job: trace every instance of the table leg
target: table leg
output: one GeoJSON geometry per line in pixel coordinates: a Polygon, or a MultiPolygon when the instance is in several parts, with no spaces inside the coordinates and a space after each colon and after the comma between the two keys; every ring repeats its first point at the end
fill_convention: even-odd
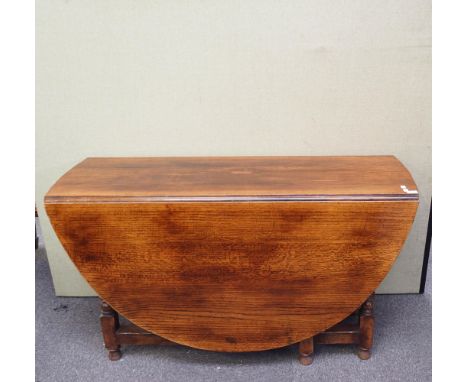
{"type": "Polygon", "coordinates": [[[363,305],[361,311],[359,321],[360,326],[359,343],[358,357],[363,360],[366,360],[370,358],[370,350],[372,346],[373,342],[374,322],[373,310],[374,304],[374,295],[372,294],[363,305]]]}
{"type": "Polygon", "coordinates": [[[300,341],[299,346],[299,360],[301,364],[306,366],[311,364],[313,362],[314,342],[313,337],[300,341]]]}
{"type": "Polygon", "coordinates": [[[119,320],[117,312],[108,304],[104,301],[102,301],[101,308],[101,312],[100,319],[102,332],[105,346],[109,353],[109,359],[113,361],[119,360],[121,357],[120,345],[117,337],[116,332],[119,327],[119,320]]]}

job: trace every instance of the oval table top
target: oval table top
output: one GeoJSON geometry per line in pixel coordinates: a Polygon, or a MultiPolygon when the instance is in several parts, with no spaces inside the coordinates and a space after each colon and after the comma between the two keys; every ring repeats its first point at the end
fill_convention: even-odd
{"type": "Polygon", "coordinates": [[[276,348],[298,342],[331,327],[356,310],[377,287],[391,268],[409,232],[418,204],[416,186],[408,172],[395,157],[280,157],[251,158],[125,158],[90,159],[75,167],[57,182],[46,196],[46,210],[57,235],[77,268],[99,295],[121,314],[140,327],[175,342],[197,348],[221,351],[252,351],[276,348]]]}

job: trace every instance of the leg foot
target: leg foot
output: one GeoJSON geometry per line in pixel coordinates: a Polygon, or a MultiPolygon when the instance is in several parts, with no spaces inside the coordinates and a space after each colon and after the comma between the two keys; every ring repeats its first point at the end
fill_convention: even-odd
{"type": "Polygon", "coordinates": [[[313,363],[313,356],[306,356],[300,355],[299,360],[302,365],[307,366],[313,363]]]}
{"type": "Polygon", "coordinates": [[[119,350],[109,350],[108,356],[109,354],[109,359],[112,361],[116,361],[120,359],[121,357],[121,351],[119,350]]]}
{"type": "Polygon", "coordinates": [[[362,360],[367,360],[369,359],[371,355],[369,350],[367,349],[361,349],[361,347],[358,351],[358,357],[362,360]]]}
{"type": "Polygon", "coordinates": [[[310,338],[305,340],[304,340],[299,343],[299,360],[302,365],[307,366],[313,363],[313,359],[314,345],[313,341],[313,337],[310,338]]]}

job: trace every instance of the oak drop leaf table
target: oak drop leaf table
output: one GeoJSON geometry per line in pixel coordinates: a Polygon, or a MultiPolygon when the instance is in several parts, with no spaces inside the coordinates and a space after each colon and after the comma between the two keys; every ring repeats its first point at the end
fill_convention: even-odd
{"type": "Polygon", "coordinates": [[[45,197],[45,207],[56,234],[79,271],[102,299],[101,323],[105,344],[111,359],[120,359],[120,345],[175,343],[205,350],[232,352],[261,351],[299,343],[300,360],[304,364],[311,364],[314,344],[346,343],[358,345],[361,360],[369,357],[373,334],[372,294],[389,271],[408,235],[418,206],[418,193],[411,175],[394,156],[356,156],[352,157],[166,157],[144,158],[88,158],[70,170],[55,183],[45,197]],[[119,326],[119,314],[127,318],[132,324],[119,326]],[[345,319],[350,316],[358,319],[349,325],[345,319]]]}

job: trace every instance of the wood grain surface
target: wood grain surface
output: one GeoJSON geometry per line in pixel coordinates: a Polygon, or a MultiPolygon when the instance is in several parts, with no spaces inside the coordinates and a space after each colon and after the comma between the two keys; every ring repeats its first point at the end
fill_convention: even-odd
{"type": "Polygon", "coordinates": [[[65,203],[47,202],[46,209],[56,233],[76,266],[99,295],[121,314],[140,327],[175,342],[201,349],[224,351],[257,351],[284,346],[303,340],[336,324],[356,310],[377,287],[391,268],[409,232],[418,204],[416,200],[390,201],[219,202],[85,203],[65,203]]]}
{"type": "Polygon", "coordinates": [[[358,308],[385,277],[405,241],[417,209],[417,194],[404,192],[416,188],[410,174],[394,156],[370,157],[120,158],[90,158],[75,166],[54,185],[46,196],[46,209],[56,233],[78,269],[99,295],[121,314],[140,327],[175,342],[201,349],[224,351],[251,351],[275,348],[304,340],[335,325],[358,308]]]}
{"type": "Polygon", "coordinates": [[[62,177],[48,192],[46,202],[74,202],[93,201],[97,202],[186,201],[216,201],[264,199],[279,200],[347,200],[351,198],[364,200],[393,199],[417,199],[417,195],[409,194],[402,190],[401,185],[405,186],[410,190],[417,189],[410,174],[394,156],[356,156],[354,157],[212,157],[144,158],[88,158],[76,166],[62,177]]]}

